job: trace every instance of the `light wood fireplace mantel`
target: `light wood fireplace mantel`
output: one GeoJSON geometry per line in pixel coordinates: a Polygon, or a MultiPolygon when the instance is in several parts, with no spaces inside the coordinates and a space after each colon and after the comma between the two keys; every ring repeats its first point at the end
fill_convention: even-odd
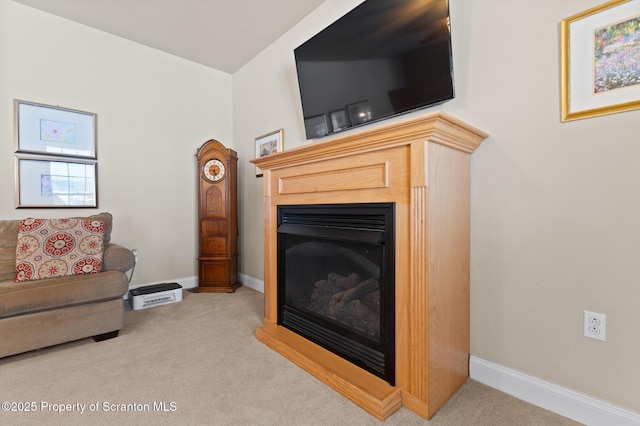
{"type": "Polygon", "coordinates": [[[469,350],[469,156],[488,135],[442,112],[436,112],[288,150],[251,161],[264,171],[265,276],[265,322],[256,332],[257,338],[378,418],[385,419],[402,405],[429,419],[462,384],[468,376],[469,350]],[[396,319],[396,380],[394,386],[352,364],[277,324],[277,205],[352,203],[361,202],[396,202],[396,319]]]}

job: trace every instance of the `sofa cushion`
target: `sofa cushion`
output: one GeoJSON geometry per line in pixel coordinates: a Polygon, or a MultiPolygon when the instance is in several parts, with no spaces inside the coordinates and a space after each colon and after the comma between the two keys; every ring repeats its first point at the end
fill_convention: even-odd
{"type": "Polygon", "coordinates": [[[0,281],[0,318],[76,305],[104,300],[121,298],[128,290],[128,281],[126,276],[123,272],[115,271],[106,271],[98,274],[94,274],[58,277],[45,280],[40,280],[16,283],[12,280],[6,281],[0,281]]]}
{"type": "Polygon", "coordinates": [[[21,221],[17,240],[16,253],[16,271],[15,282],[21,282],[68,275],[90,274],[100,272],[102,268],[104,246],[103,242],[105,226],[104,222],[98,220],[71,218],[69,219],[26,219],[21,221]]]}

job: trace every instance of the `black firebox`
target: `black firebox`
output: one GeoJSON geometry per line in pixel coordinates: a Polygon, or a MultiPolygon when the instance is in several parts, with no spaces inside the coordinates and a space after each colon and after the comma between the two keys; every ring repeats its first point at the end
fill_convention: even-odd
{"type": "Polygon", "coordinates": [[[394,385],[395,379],[395,203],[356,203],[349,204],[283,205],[278,207],[278,323],[394,385]]]}

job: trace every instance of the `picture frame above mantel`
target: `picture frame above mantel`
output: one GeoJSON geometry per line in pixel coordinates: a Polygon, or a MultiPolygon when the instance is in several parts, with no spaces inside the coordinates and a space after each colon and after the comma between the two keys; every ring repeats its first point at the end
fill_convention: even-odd
{"type": "MultiPolygon", "coordinates": [[[[256,158],[264,157],[275,153],[280,152],[284,149],[284,129],[281,129],[259,136],[255,140],[255,154],[256,158]]],[[[256,177],[262,177],[263,173],[260,168],[256,167],[256,177]]]]}
{"type": "Polygon", "coordinates": [[[15,152],[20,153],[96,159],[96,127],[97,115],[93,113],[55,106],[19,100],[14,100],[14,138],[15,152]]]}
{"type": "Polygon", "coordinates": [[[561,20],[561,122],[575,120],[640,109],[640,63],[636,60],[640,54],[640,2],[636,0],[613,0],[561,20]]]}

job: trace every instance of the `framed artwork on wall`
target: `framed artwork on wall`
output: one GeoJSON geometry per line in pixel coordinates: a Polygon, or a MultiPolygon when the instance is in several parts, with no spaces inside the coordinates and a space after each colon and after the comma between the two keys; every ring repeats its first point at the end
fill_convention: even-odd
{"type": "Polygon", "coordinates": [[[561,121],[567,121],[633,110],[640,109],[640,43],[640,2],[633,0],[614,0],[561,20],[561,121]]]}
{"type": "Polygon", "coordinates": [[[16,208],[97,208],[97,162],[93,160],[67,159],[42,156],[16,156],[15,161],[16,179],[15,200],[16,208]]]}
{"type": "MultiPolygon", "coordinates": [[[[279,130],[265,134],[256,138],[255,141],[255,152],[256,158],[258,158],[270,155],[274,153],[281,152],[284,148],[284,129],[279,129],[279,130]]],[[[262,170],[256,166],[256,177],[264,176],[262,170]]]]}
{"type": "Polygon", "coordinates": [[[70,109],[18,100],[14,100],[14,125],[15,151],[21,153],[33,153],[37,154],[96,159],[96,114],[70,109]]]}

